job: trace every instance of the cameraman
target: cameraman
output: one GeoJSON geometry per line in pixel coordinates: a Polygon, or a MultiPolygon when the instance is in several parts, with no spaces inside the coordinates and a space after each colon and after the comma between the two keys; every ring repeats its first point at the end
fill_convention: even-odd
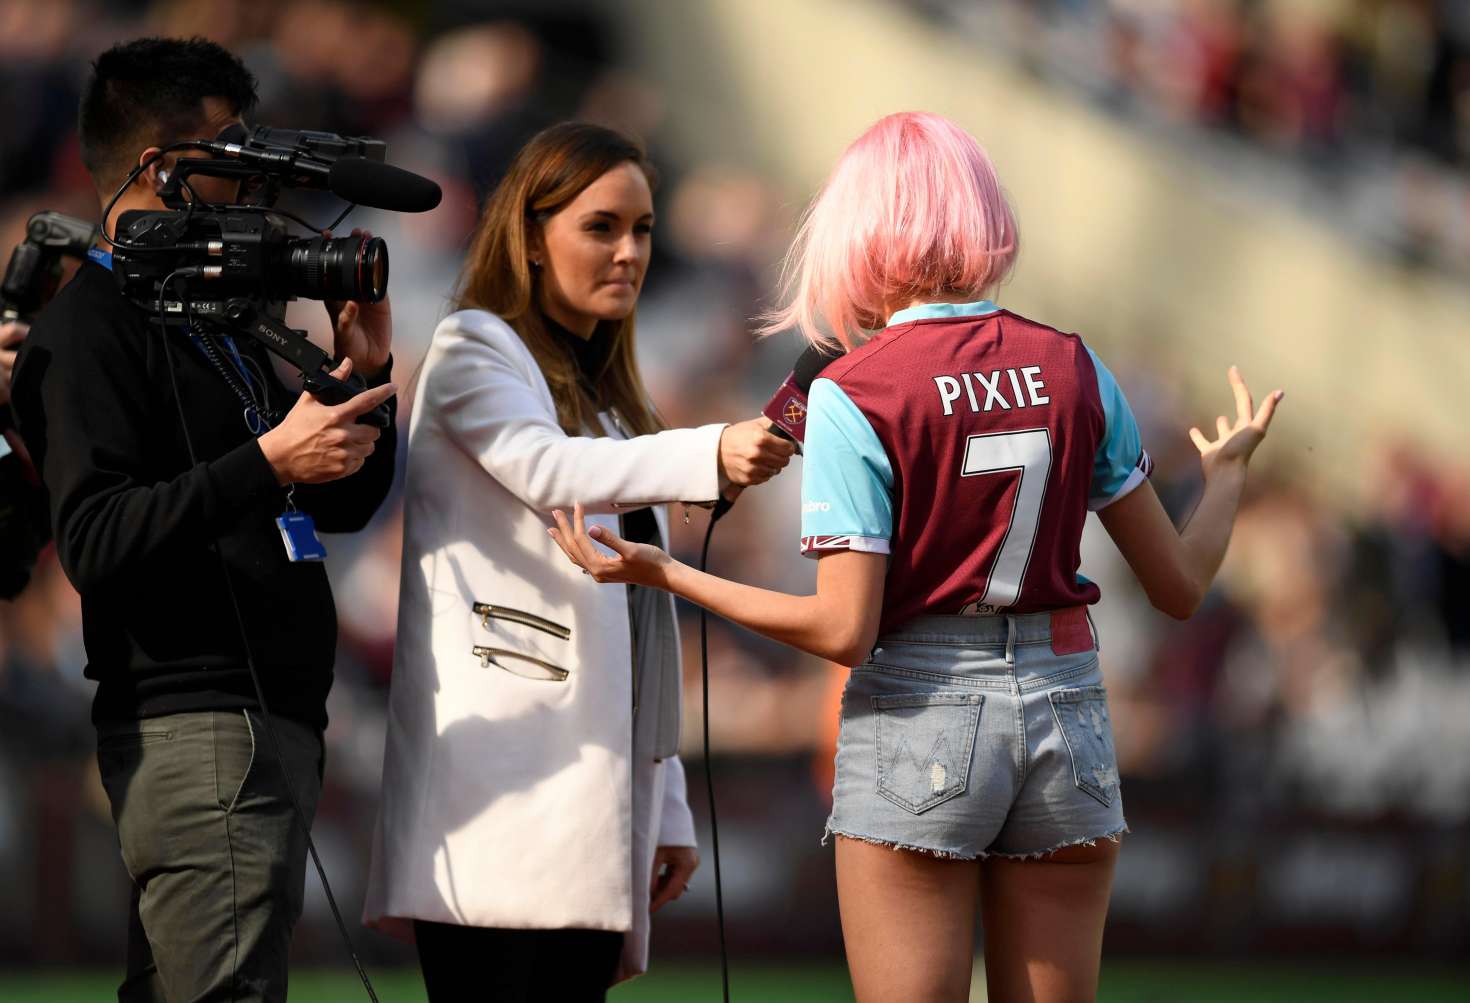
{"type": "MultiPolygon", "coordinates": [[[[290,781],[309,824],[321,790],[325,701],[332,679],[337,620],[327,576],[320,562],[291,562],[275,520],[293,507],[314,517],[318,529],[340,533],[361,529],[384,498],[393,474],[395,433],[355,423],[357,416],[391,399],[389,304],[330,305],[340,375],[356,370],[371,388],[335,408],[302,393],[294,403],[253,338],[237,338],[229,355],[262,412],[289,410],[273,428],[263,428],[192,339],[176,328],[164,332],[120,293],[100,250],[38,317],[20,354],[12,390],[19,426],[48,490],[59,561],[81,596],[88,677],[98,682],[93,707],[101,775],[117,824],[123,860],[134,883],[126,973],[119,1000],[285,1000],[290,936],[302,907],[306,845],[285,785],[290,781]],[[264,720],[248,668],[245,636],[271,716],[264,720]],[[238,617],[222,564],[228,566],[240,608],[238,617]]],[[[82,157],[105,204],[130,171],[170,143],[218,136],[256,103],[255,80],[237,57],[208,41],[148,38],[118,45],[98,57],[80,103],[82,157]]],[[[176,163],[172,155],[142,171],[103,224],[115,236],[118,216],[130,209],[164,210],[158,192],[176,163]]],[[[235,181],[200,177],[191,184],[208,201],[235,202],[235,181]]]]}

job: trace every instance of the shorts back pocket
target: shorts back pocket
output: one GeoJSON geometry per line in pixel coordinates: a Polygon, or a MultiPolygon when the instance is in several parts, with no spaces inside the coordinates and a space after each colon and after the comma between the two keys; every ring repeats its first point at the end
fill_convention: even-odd
{"type": "Polygon", "coordinates": [[[1056,722],[1068,747],[1077,787],[1107,807],[1117,798],[1119,783],[1116,757],[1104,686],[1090,686],[1052,691],[1049,697],[1056,722]]]}
{"type": "Polygon", "coordinates": [[[966,791],[974,744],[984,697],[973,693],[937,692],[933,693],[872,696],[876,727],[877,788],[882,797],[916,815],[966,791]]]}

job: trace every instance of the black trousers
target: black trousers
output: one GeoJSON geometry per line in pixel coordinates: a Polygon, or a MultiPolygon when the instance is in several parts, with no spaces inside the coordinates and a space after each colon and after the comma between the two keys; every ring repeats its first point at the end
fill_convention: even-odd
{"type": "Polygon", "coordinates": [[[623,933],[580,929],[540,930],[484,928],[414,921],[415,937],[429,1003],[536,1003],[553,1000],[562,1003],[603,1003],[623,946],[623,933]]]}

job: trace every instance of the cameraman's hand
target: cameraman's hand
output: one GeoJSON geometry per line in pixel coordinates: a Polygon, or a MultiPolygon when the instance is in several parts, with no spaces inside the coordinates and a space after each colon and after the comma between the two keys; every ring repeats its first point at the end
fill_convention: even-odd
{"type": "MultiPolygon", "coordinates": [[[[370,381],[376,378],[387,364],[391,348],[392,322],[389,299],[386,295],[379,303],[369,303],[354,301],[326,301],[325,305],[334,330],[334,357],[339,358],[351,358],[359,374],[370,381]]],[[[350,232],[357,237],[370,238],[373,234],[360,228],[355,228],[350,232]]]]}
{"type": "Polygon", "coordinates": [[[8,404],[10,397],[10,386],[19,347],[29,330],[29,324],[17,321],[0,324],[0,405],[8,404]]]}
{"type": "MultiPolygon", "coordinates": [[[[324,483],[352,475],[364,464],[380,434],[379,428],[356,423],[356,418],[386,401],[396,393],[396,386],[390,383],[363,391],[340,405],[331,406],[323,404],[305,391],[280,424],[260,437],[258,443],[280,484],[297,483],[303,484],[324,483]]],[[[331,374],[344,380],[354,368],[349,356],[331,374]]]]}
{"type": "Polygon", "coordinates": [[[794,443],[771,433],[769,421],[764,416],[729,425],[721,433],[718,452],[719,473],[722,480],[742,487],[746,487],[763,483],[781,471],[789,462],[795,451],[794,443]]]}

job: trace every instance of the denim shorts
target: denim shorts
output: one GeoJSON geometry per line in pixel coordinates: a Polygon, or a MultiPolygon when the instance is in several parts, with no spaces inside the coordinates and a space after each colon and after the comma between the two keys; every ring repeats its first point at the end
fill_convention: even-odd
{"type": "Polygon", "coordinates": [[[1093,631],[1082,607],[1064,611],[1010,616],[922,616],[881,637],[867,660],[853,670],[845,688],[828,834],[961,859],[1038,856],[1066,846],[1117,838],[1126,830],[1112,732],[1093,631]]]}

